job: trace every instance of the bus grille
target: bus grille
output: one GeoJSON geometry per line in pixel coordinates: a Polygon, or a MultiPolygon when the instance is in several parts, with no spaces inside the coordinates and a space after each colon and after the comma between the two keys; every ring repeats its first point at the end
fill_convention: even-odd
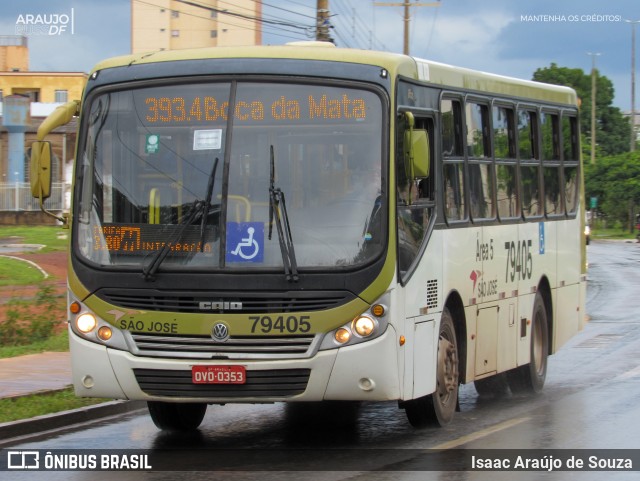
{"type": "Polygon", "coordinates": [[[193,384],[191,371],[143,369],[134,369],[134,374],[141,389],[145,394],[169,397],[214,398],[231,398],[235,397],[254,398],[279,398],[295,396],[304,392],[307,386],[310,375],[310,369],[254,370],[246,370],[246,384],[193,384]]]}
{"type": "Polygon", "coordinates": [[[168,336],[131,333],[130,335],[135,347],[132,354],[152,357],[202,359],[248,359],[263,358],[274,359],[310,357],[316,349],[315,336],[261,337],[231,337],[225,342],[214,341],[210,336],[168,336]]]}
{"type": "Polygon", "coordinates": [[[331,309],[347,303],[355,298],[354,294],[344,291],[312,291],[236,293],[205,291],[201,292],[167,291],[148,289],[134,290],[109,288],[100,290],[96,293],[99,298],[113,305],[125,308],[149,311],[216,313],[226,312],[231,313],[279,313],[313,311],[331,309]],[[226,304],[235,308],[212,309],[202,306],[213,302],[226,304]]]}

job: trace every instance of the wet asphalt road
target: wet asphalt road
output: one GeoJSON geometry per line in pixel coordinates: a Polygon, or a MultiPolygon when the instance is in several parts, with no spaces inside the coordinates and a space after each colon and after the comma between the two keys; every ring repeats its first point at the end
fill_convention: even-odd
{"type": "Polygon", "coordinates": [[[472,384],[461,387],[461,410],[447,428],[413,429],[395,403],[363,404],[359,410],[354,425],[338,424],[336,417],[345,407],[337,405],[325,412],[292,410],[281,404],[212,406],[198,432],[189,436],[159,432],[144,412],[44,436],[12,447],[22,449],[121,449],[180,450],[185,456],[173,458],[178,472],[181,462],[192,463],[189,453],[196,451],[199,456],[228,456],[264,472],[184,472],[92,473],[88,472],[12,473],[10,479],[84,480],[109,479],[303,479],[448,479],[510,479],[640,479],[640,473],[566,472],[559,473],[441,472],[410,470],[424,449],[640,449],[640,258],[640,243],[593,242],[589,247],[589,280],[587,310],[591,320],[583,331],[549,359],[549,367],[544,391],[536,397],[515,397],[510,395],[490,400],[479,398],[472,384]],[[300,469],[314,452],[319,456],[307,472],[292,471],[274,472],[268,470],[270,454],[278,466],[287,466],[286,459],[295,459],[292,469],[300,469]],[[386,466],[387,472],[366,472],[367,466],[386,466]],[[354,471],[340,471],[340,466],[353,467],[354,471]],[[277,460],[286,453],[285,461],[277,460]]]}

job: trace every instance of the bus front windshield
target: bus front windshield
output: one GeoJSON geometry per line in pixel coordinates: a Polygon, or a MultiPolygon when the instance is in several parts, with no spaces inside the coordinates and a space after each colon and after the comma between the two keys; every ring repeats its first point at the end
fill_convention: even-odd
{"type": "Polygon", "coordinates": [[[77,253],[91,263],[107,267],[138,267],[145,272],[159,270],[283,269],[293,256],[299,269],[353,267],[371,262],[384,251],[386,207],[383,179],[383,111],[381,97],[370,90],[343,86],[296,83],[217,82],[163,85],[125,90],[104,90],[90,95],[82,117],[83,129],[78,161],[75,212],[77,253]],[[290,236],[291,247],[282,242],[290,236]]]}

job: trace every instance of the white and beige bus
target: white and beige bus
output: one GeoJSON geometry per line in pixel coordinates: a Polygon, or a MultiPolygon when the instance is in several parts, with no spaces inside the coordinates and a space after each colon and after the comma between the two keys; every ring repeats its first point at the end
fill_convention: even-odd
{"type": "Polygon", "coordinates": [[[546,378],[547,358],[580,329],[584,316],[586,271],[577,97],[572,89],[478,72],[395,54],[299,44],[286,46],[169,51],[115,58],[98,64],[89,76],[82,100],[62,105],[42,126],[32,152],[32,194],[45,200],[50,187],[50,148],[45,134],[79,115],[79,125],[70,227],[69,286],[69,329],[75,391],[80,396],[146,400],[153,420],[160,429],[195,429],[201,424],[208,404],[328,401],[397,401],[414,426],[449,423],[456,409],[459,385],[473,381],[481,394],[505,379],[513,391],[540,391],[546,378]]]}

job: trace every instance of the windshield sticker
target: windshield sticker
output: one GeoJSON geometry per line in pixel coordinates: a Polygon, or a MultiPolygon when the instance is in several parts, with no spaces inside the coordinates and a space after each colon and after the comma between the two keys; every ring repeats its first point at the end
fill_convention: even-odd
{"type": "Polygon", "coordinates": [[[154,134],[148,134],[150,135],[146,135],[146,140],[145,153],[150,154],[156,153],[158,151],[160,143],[159,141],[160,139],[158,135],[154,134]]]}
{"type": "Polygon", "coordinates": [[[241,262],[262,263],[264,260],[264,223],[260,222],[245,222],[243,223],[227,222],[226,255],[226,262],[241,262]]]}
{"type": "Polygon", "coordinates": [[[194,133],[193,150],[217,150],[221,149],[222,141],[222,129],[216,129],[212,130],[195,130],[194,133]]]}

